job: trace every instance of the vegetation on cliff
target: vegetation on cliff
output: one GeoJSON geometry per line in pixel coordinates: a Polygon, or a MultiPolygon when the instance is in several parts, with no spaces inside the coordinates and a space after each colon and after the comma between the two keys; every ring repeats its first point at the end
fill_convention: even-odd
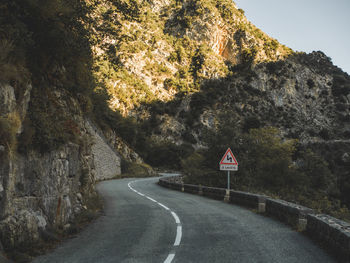
{"type": "Polygon", "coordinates": [[[149,104],[157,100],[166,101],[172,100],[175,94],[189,94],[199,90],[201,81],[226,76],[230,65],[240,62],[250,62],[273,61],[293,53],[290,49],[281,45],[248,22],[241,11],[239,11],[231,1],[200,1],[194,0],[188,1],[152,2],[132,0],[128,1],[86,1],[90,10],[85,27],[90,33],[90,37],[94,58],[94,74],[100,86],[104,86],[111,97],[110,106],[121,111],[125,115],[137,108],[142,104],[149,104]]]}
{"type": "Polygon", "coordinates": [[[71,96],[79,101],[79,114],[90,117],[106,131],[112,129],[151,165],[183,169],[189,173],[188,180],[222,187],[224,181],[217,171],[217,162],[226,147],[231,146],[237,154],[241,164],[236,183],[241,189],[265,192],[318,208],[326,212],[348,216],[344,205],[350,208],[350,201],[349,146],[350,130],[349,123],[350,77],[332,64],[321,51],[310,54],[296,53],[268,36],[249,22],[232,1],[194,0],[180,1],[102,0],[52,1],[27,0],[23,1],[3,1],[0,5],[1,22],[0,61],[0,81],[15,87],[16,98],[24,97],[25,86],[30,82],[33,87],[28,113],[20,133],[15,116],[1,113],[0,120],[0,144],[23,153],[33,149],[42,152],[53,150],[68,142],[81,143],[88,138],[83,138],[77,126],[71,96]],[[62,91],[66,103],[60,103],[56,89],[62,91]],[[327,156],[327,163],[320,156],[327,156]],[[194,160],[199,166],[190,165],[194,160]],[[205,167],[205,172],[198,169],[205,167]]]}
{"type": "Polygon", "coordinates": [[[231,189],[264,194],[313,208],[320,212],[329,214],[345,220],[350,220],[350,211],[340,200],[348,197],[346,192],[341,193],[336,177],[329,168],[329,164],[320,156],[299,144],[298,140],[294,139],[286,140],[282,138],[279,130],[272,127],[252,128],[246,133],[241,133],[234,128],[225,126],[216,134],[209,134],[208,139],[208,148],[193,153],[187,158],[182,160],[182,167],[186,171],[185,182],[195,184],[200,184],[225,188],[227,187],[226,173],[218,171],[218,165],[219,161],[229,145],[234,145],[234,153],[237,157],[239,164],[239,171],[231,174],[231,189]]]}

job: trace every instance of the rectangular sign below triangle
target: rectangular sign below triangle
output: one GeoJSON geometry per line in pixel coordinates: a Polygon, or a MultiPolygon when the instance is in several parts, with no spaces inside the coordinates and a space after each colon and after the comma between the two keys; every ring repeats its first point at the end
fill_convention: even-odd
{"type": "Polygon", "coordinates": [[[238,171],[238,165],[220,165],[220,170],[225,171],[238,171]]]}
{"type": "Polygon", "coordinates": [[[220,170],[230,171],[237,171],[238,169],[238,163],[230,148],[229,147],[221,160],[219,164],[220,166],[220,170]]]}

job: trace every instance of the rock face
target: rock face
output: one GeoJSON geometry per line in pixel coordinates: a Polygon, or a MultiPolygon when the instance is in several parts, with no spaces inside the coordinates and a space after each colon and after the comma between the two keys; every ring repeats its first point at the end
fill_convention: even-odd
{"type": "MultiPolygon", "coordinates": [[[[332,172],[336,177],[342,193],[350,192],[350,172],[347,157],[350,153],[350,76],[333,65],[331,59],[320,51],[309,53],[295,52],[264,33],[247,20],[243,12],[230,0],[215,1],[197,0],[186,0],[182,1],[168,0],[166,1],[133,2],[133,6],[125,9],[116,2],[104,1],[91,7],[90,20],[97,22],[88,28],[94,39],[92,50],[96,66],[95,76],[104,83],[110,96],[110,106],[126,115],[135,117],[148,137],[160,144],[170,142],[183,149],[193,148],[197,150],[207,148],[208,134],[217,135],[221,128],[234,127],[235,133],[239,134],[246,133],[252,128],[273,126],[278,128],[284,137],[296,139],[300,142],[301,148],[311,148],[317,154],[326,158],[332,172]],[[106,27],[96,26],[100,20],[107,21],[106,27]],[[106,7],[114,12],[105,12],[106,7]]],[[[350,204],[348,197],[343,203],[350,204]]],[[[142,146],[138,150],[142,152],[142,146]]]]}
{"type": "Polygon", "coordinates": [[[101,130],[87,120],[86,125],[88,131],[92,136],[93,143],[92,148],[92,153],[94,157],[93,160],[95,168],[96,174],[96,180],[100,180],[111,179],[117,175],[121,174],[121,160],[118,153],[109,146],[106,141],[107,141],[101,130]]]}
{"type": "MultiPolygon", "coordinates": [[[[262,126],[269,125],[280,127],[286,136],[296,138],[305,144],[334,139],[348,140],[350,133],[350,93],[350,77],[333,65],[330,58],[321,52],[297,53],[267,35],[248,21],[243,12],[231,1],[222,1],[218,2],[191,0],[181,1],[151,1],[145,4],[135,3],[137,12],[131,17],[124,13],[117,4],[106,1],[99,6],[92,7],[93,20],[106,19],[119,30],[106,30],[92,26],[92,34],[100,40],[92,47],[97,65],[109,64],[111,69],[117,60],[118,66],[112,77],[102,79],[111,95],[110,106],[126,114],[134,115],[140,120],[157,120],[149,132],[155,138],[180,144],[190,142],[196,149],[203,146],[203,128],[216,129],[221,115],[229,111],[237,126],[243,126],[247,118],[255,116],[262,126]],[[106,5],[112,10],[120,10],[112,16],[104,15],[102,5],[106,5]],[[154,101],[163,101],[166,106],[162,109],[153,108],[154,101]],[[177,99],[182,102],[177,104],[172,102],[177,99]],[[110,50],[116,50],[115,54],[110,55],[110,50]],[[141,16],[141,10],[148,14],[141,16]],[[130,81],[130,74],[135,81],[130,81]]],[[[99,76],[104,72],[95,72],[99,76]]]]}
{"type": "Polygon", "coordinates": [[[326,247],[328,251],[333,252],[339,261],[340,262],[349,262],[350,258],[350,248],[349,250],[350,242],[350,224],[324,214],[313,215],[312,213],[307,216],[307,234],[312,238],[326,247]]]}
{"type": "Polygon", "coordinates": [[[143,159],[139,156],[139,154],[134,151],[130,146],[117,135],[115,131],[111,130],[108,131],[104,133],[107,139],[109,145],[111,145],[113,149],[115,149],[122,157],[124,159],[127,161],[132,162],[139,164],[140,164],[144,163],[143,159]]]}
{"type": "MultiPolygon", "coordinates": [[[[47,229],[62,229],[66,225],[74,220],[77,215],[89,208],[89,199],[96,195],[94,184],[97,180],[108,179],[120,173],[121,163],[118,153],[111,148],[102,136],[102,132],[88,120],[84,119],[80,109],[76,105],[74,116],[83,140],[78,143],[66,143],[57,149],[42,153],[32,150],[25,153],[19,153],[5,146],[1,146],[0,157],[0,242],[5,250],[29,248],[40,241],[47,229]]],[[[26,93],[22,100],[16,99],[13,89],[10,85],[0,85],[0,94],[1,116],[8,116],[17,112],[21,126],[27,111],[31,86],[28,86],[26,93]]],[[[59,103],[65,104],[63,93],[57,90],[56,93],[59,103]]],[[[16,133],[21,134],[21,128],[16,133]]]]}
{"type": "Polygon", "coordinates": [[[93,159],[90,151],[82,151],[78,145],[70,144],[58,150],[43,155],[33,152],[26,156],[17,156],[17,160],[7,160],[7,166],[2,162],[1,178],[3,182],[3,190],[1,193],[1,203],[2,203],[0,227],[1,240],[6,250],[37,242],[40,238],[40,232],[44,230],[49,226],[54,228],[61,227],[74,218],[74,216],[83,210],[84,200],[77,199],[77,194],[83,192],[85,198],[94,193],[93,183],[95,179],[93,175],[93,159]]]}
{"type": "Polygon", "coordinates": [[[7,84],[8,85],[1,85],[1,89],[2,89],[0,96],[0,101],[2,102],[0,106],[0,112],[4,113],[2,114],[7,114],[14,111],[17,104],[16,105],[16,100],[15,96],[14,89],[13,87],[7,84]]]}
{"type": "Polygon", "coordinates": [[[274,61],[286,58],[293,51],[267,35],[250,23],[232,1],[226,0],[220,2],[201,0],[189,0],[183,1],[168,0],[164,1],[150,1],[146,3],[139,1],[123,5],[118,2],[102,1],[90,6],[89,22],[85,23],[93,38],[99,41],[93,41],[92,49],[97,67],[96,75],[106,86],[111,96],[110,105],[113,109],[117,109],[126,115],[134,113],[144,103],[149,103],[155,100],[166,101],[172,100],[175,94],[194,90],[198,91],[198,87],[192,87],[204,80],[223,77],[227,76],[227,63],[235,65],[249,61],[259,62],[268,61],[274,61]],[[98,26],[101,20],[105,22],[104,27],[98,26]],[[115,74],[104,74],[107,69],[115,74]],[[105,8],[115,11],[105,13],[105,8]]]}

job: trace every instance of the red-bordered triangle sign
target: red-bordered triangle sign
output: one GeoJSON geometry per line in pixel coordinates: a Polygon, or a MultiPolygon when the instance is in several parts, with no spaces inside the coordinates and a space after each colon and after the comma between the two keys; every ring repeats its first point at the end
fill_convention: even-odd
{"type": "Polygon", "coordinates": [[[238,163],[230,148],[228,148],[225,154],[221,160],[220,163],[220,165],[238,165],[238,163]]]}

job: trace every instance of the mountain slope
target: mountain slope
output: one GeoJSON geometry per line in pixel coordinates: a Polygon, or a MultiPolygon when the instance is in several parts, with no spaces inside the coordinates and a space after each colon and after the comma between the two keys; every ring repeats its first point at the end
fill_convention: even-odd
{"type": "MultiPolygon", "coordinates": [[[[291,156],[291,166],[300,171],[306,168],[300,163],[307,163],[302,153],[312,150],[320,160],[326,159],[325,168],[332,186],[324,189],[316,187],[314,197],[304,190],[306,197],[316,200],[324,197],[331,200],[340,200],[344,204],[350,205],[349,191],[349,158],[350,114],[349,107],[350,77],[332,64],[331,59],[321,52],[307,54],[294,52],[268,36],[249,22],[232,1],[189,0],[185,1],[113,1],[91,2],[90,22],[88,30],[93,38],[94,75],[110,95],[109,106],[127,116],[134,130],[133,135],[127,134],[123,137],[153,165],[179,165],[196,150],[207,156],[218,158],[207,153],[214,137],[222,136],[221,132],[225,130],[238,138],[244,137],[251,128],[277,127],[282,138],[299,140],[291,156]],[[97,23],[103,20],[107,23],[97,23]]],[[[231,141],[223,138],[217,151],[224,151],[231,141]]],[[[212,160],[206,167],[212,172],[218,169],[212,160]]],[[[240,146],[233,144],[233,148],[240,152],[240,146]]],[[[314,174],[310,167],[308,174],[314,174]]],[[[300,178],[298,185],[304,184],[300,178]]],[[[118,128],[122,132],[123,126],[118,128]]],[[[242,166],[242,170],[249,168],[242,166]]]]}
{"type": "Polygon", "coordinates": [[[168,101],[177,93],[190,93],[199,90],[198,85],[202,80],[226,76],[229,67],[224,63],[237,64],[251,60],[252,62],[273,61],[286,56],[293,52],[253,26],[234,5],[231,1],[183,1],[101,1],[91,3],[92,11],[88,25],[91,35],[96,65],[96,76],[107,88],[112,98],[110,105],[126,114],[131,110],[143,103],[150,103],[156,100],[168,101]],[[100,25],[102,20],[107,22],[100,25]]]}

